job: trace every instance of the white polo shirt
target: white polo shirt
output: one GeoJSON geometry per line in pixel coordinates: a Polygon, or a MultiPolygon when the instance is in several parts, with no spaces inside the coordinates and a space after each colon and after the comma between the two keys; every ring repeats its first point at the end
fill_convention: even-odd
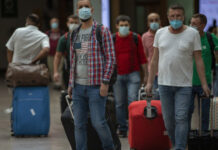
{"type": "Polygon", "coordinates": [[[19,63],[26,64],[30,64],[34,58],[38,55],[41,50],[46,47],[50,48],[48,36],[40,31],[39,31],[37,27],[32,25],[28,25],[28,26],[16,29],[15,31],[8,41],[6,45],[6,46],[9,50],[13,51],[13,54],[12,63],[19,63]]]}
{"type": "Polygon", "coordinates": [[[192,27],[187,27],[182,33],[176,34],[172,34],[169,30],[169,26],[163,28],[158,30],[155,36],[154,42],[153,46],[159,49],[159,54],[158,75],[158,84],[162,85],[171,86],[192,87],[193,65],[193,52],[197,50],[201,50],[201,45],[200,36],[197,30],[190,28],[192,27]]]}

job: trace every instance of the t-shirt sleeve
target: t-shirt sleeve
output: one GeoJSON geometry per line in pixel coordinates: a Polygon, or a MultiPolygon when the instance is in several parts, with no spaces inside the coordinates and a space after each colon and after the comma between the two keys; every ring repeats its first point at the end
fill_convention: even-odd
{"type": "Polygon", "coordinates": [[[153,47],[159,48],[157,47],[159,47],[158,43],[159,35],[160,35],[159,30],[158,30],[155,35],[154,40],[153,47]]]}
{"type": "Polygon", "coordinates": [[[201,43],[200,36],[199,32],[196,31],[194,37],[194,51],[201,50],[202,48],[201,47],[201,43]]]}
{"type": "Polygon", "coordinates": [[[8,49],[9,50],[14,51],[15,40],[16,32],[17,31],[15,31],[10,38],[6,44],[6,46],[8,49]]]}
{"type": "Polygon", "coordinates": [[[41,44],[42,48],[46,48],[46,47],[50,48],[50,45],[48,36],[46,35],[43,39],[41,44]]]}
{"type": "Polygon", "coordinates": [[[215,51],[218,51],[218,37],[217,39],[216,35],[212,34],[211,33],[212,37],[215,47],[215,51]]]}
{"type": "Polygon", "coordinates": [[[64,34],[63,37],[62,35],[60,39],[59,39],[56,51],[59,52],[65,52],[66,46],[66,39],[64,34]]]}

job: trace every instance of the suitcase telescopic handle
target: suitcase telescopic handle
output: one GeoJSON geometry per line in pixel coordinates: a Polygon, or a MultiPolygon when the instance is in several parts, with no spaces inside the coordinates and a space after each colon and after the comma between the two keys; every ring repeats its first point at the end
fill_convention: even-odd
{"type": "MultiPolygon", "coordinates": [[[[66,95],[65,98],[66,101],[70,112],[73,119],[74,117],[72,110],[71,105],[69,101],[70,100],[70,96],[68,95],[66,95]]],[[[73,103],[73,102],[72,101],[72,103],[73,103]]]]}
{"type": "MultiPolygon", "coordinates": [[[[199,136],[202,136],[202,100],[205,98],[209,98],[210,100],[211,108],[213,108],[213,97],[215,96],[211,95],[208,97],[207,96],[203,94],[204,95],[201,95],[199,96],[200,100],[200,108],[198,109],[200,109],[199,124],[199,136]]],[[[213,124],[213,114],[214,116],[213,111],[211,111],[210,116],[211,119],[209,120],[211,120],[210,125],[210,136],[213,137],[214,133],[213,129],[214,131],[213,124]]]]}
{"type": "Polygon", "coordinates": [[[154,119],[157,115],[157,110],[155,106],[151,106],[151,101],[154,95],[152,94],[147,94],[144,89],[144,85],[143,84],[139,90],[138,95],[138,100],[145,100],[147,101],[147,105],[144,109],[144,116],[148,119],[154,119]]]}

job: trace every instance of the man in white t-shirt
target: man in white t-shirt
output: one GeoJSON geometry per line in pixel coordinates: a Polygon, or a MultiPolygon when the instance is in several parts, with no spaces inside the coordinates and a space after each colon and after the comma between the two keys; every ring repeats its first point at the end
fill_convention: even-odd
{"type": "Polygon", "coordinates": [[[147,93],[151,93],[153,81],[155,76],[158,70],[158,82],[163,115],[164,120],[167,131],[173,146],[177,150],[185,150],[187,142],[188,132],[188,114],[191,101],[192,88],[193,58],[195,59],[198,72],[202,85],[202,87],[206,96],[210,96],[210,91],[207,85],[204,70],[204,65],[201,56],[201,46],[200,35],[196,30],[184,25],[183,23],[184,19],[184,8],[179,5],[174,5],[169,8],[168,13],[168,19],[171,25],[158,30],[155,36],[154,43],[154,54],[152,58],[151,64],[151,68],[149,73],[148,82],[145,89],[147,93]]]}
{"type": "Polygon", "coordinates": [[[35,63],[41,59],[47,56],[50,47],[49,42],[48,36],[40,31],[39,31],[38,27],[40,22],[38,15],[34,14],[31,14],[27,17],[26,22],[26,27],[19,28],[15,30],[15,31],[8,41],[6,45],[7,49],[7,54],[8,62],[16,63],[27,64],[35,63]]]}

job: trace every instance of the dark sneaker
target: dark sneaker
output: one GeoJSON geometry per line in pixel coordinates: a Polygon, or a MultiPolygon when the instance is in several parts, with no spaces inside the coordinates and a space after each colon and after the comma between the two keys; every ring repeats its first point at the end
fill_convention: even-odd
{"type": "Polygon", "coordinates": [[[126,138],[127,136],[127,132],[125,131],[119,131],[118,134],[118,136],[122,138],[126,138]]]}

